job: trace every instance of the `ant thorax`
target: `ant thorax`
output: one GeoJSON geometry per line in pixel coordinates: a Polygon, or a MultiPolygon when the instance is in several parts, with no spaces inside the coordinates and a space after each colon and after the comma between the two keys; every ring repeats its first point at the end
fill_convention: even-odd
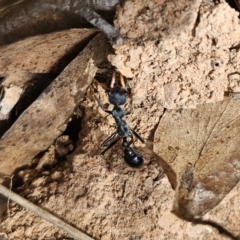
{"type": "Polygon", "coordinates": [[[114,119],[119,119],[120,122],[123,117],[124,117],[125,113],[121,107],[119,106],[114,106],[113,110],[112,111],[112,115],[114,119]]]}
{"type": "Polygon", "coordinates": [[[130,131],[130,129],[127,123],[123,120],[121,120],[121,124],[118,125],[117,128],[118,135],[122,138],[126,138],[131,136],[132,135],[130,131]]]}
{"type": "Polygon", "coordinates": [[[117,130],[118,134],[121,138],[129,137],[131,135],[129,126],[128,125],[122,118],[124,117],[125,113],[121,107],[119,106],[114,106],[114,109],[112,111],[112,115],[115,120],[117,126],[117,130]]]}

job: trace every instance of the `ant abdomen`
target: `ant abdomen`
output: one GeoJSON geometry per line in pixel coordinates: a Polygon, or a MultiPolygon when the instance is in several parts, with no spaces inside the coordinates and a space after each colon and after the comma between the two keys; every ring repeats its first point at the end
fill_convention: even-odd
{"type": "Polygon", "coordinates": [[[138,168],[142,166],[143,162],[143,157],[139,154],[133,151],[135,150],[131,149],[133,148],[128,147],[124,148],[124,159],[127,164],[131,167],[138,168]]]}

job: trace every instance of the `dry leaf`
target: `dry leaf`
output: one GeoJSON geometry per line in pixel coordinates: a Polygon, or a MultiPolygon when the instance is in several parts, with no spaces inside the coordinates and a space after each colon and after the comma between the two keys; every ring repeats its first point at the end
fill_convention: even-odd
{"type": "Polygon", "coordinates": [[[174,189],[176,190],[175,207],[175,212],[180,216],[187,219],[194,219],[202,216],[209,210],[216,206],[224,197],[240,180],[240,154],[239,150],[240,142],[240,119],[239,115],[240,99],[228,99],[221,102],[210,104],[204,104],[195,109],[181,110],[171,110],[166,112],[162,118],[155,134],[155,142],[158,142],[154,147],[154,151],[163,159],[162,164],[174,189]]]}

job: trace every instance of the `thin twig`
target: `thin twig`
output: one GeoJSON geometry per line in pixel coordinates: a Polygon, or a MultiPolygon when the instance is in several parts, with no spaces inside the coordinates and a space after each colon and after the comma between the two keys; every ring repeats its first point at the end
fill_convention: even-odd
{"type": "Polygon", "coordinates": [[[23,207],[31,211],[42,218],[53,224],[61,229],[65,231],[69,234],[69,236],[77,240],[92,240],[94,239],[90,237],[78,230],[61,220],[45,210],[35,205],[17,194],[12,192],[7,188],[0,184],[0,193],[23,207]]]}
{"type": "MultiPolygon", "coordinates": [[[[9,192],[13,191],[12,190],[12,182],[14,175],[10,176],[12,177],[8,176],[4,176],[3,178],[10,178],[11,179],[10,183],[10,187],[9,192]]],[[[10,211],[10,207],[9,209],[10,203],[10,199],[11,198],[7,197],[8,198],[7,207],[7,213],[11,212],[10,211]]]]}

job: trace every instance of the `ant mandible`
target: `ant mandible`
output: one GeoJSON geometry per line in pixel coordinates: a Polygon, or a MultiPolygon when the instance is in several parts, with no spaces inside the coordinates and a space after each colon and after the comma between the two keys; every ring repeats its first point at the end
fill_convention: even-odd
{"type": "Polygon", "coordinates": [[[113,75],[110,88],[105,88],[108,95],[108,99],[110,103],[114,106],[112,111],[105,109],[99,99],[95,95],[95,98],[102,110],[109,114],[111,114],[114,119],[116,124],[117,130],[108,137],[101,145],[101,147],[105,147],[101,154],[102,156],[122,138],[122,144],[125,162],[131,167],[138,168],[143,164],[143,157],[138,153],[133,150],[130,146],[133,142],[133,135],[139,139],[144,144],[144,140],[132,129],[129,126],[122,118],[131,112],[126,113],[121,107],[121,105],[125,104],[127,100],[127,92],[124,81],[123,76],[119,72],[120,82],[121,86],[115,82],[115,71],[113,75]],[[117,135],[118,135],[117,139],[111,142],[117,135]],[[127,139],[130,138],[130,141],[127,139]]]}

